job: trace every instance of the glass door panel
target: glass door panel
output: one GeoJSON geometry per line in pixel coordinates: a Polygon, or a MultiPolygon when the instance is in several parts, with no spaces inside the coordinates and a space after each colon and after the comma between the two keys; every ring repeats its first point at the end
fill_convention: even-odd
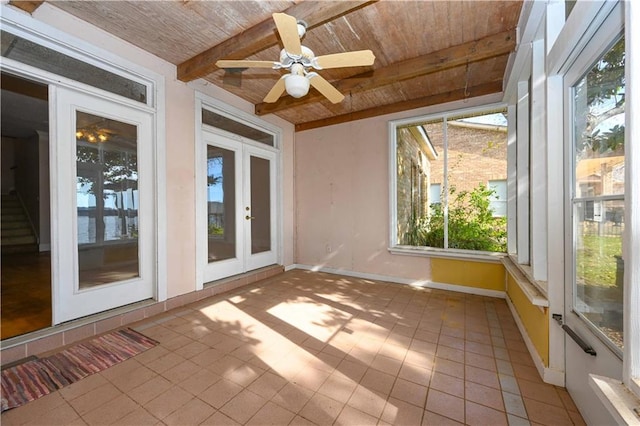
{"type": "Polygon", "coordinates": [[[265,252],[271,250],[271,204],[270,181],[270,162],[266,159],[253,156],[250,157],[251,201],[251,254],[255,254],[265,252]]]}
{"type": "Polygon", "coordinates": [[[52,113],[57,125],[54,141],[51,145],[52,173],[56,180],[52,200],[52,253],[59,253],[52,258],[53,274],[54,324],[152,298],[155,292],[155,248],[152,114],[91,95],[57,87],[52,98],[56,100],[52,113]]]}
{"type": "Polygon", "coordinates": [[[624,229],[624,204],[625,164],[624,135],[625,121],[624,38],[616,42],[573,88],[574,134],[573,148],[574,162],[573,192],[574,254],[573,310],[584,320],[615,350],[621,352],[623,345],[622,315],[623,309],[623,277],[622,244],[624,229]]]}
{"type": "Polygon", "coordinates": [[[208,246],[208,262],[211,263],[236,257],[236,228],[235,163],[236,159],[234,151],[211,145],[207,145],[207,224],[208,246]]]}
{"type": "Polygon", "coordinates": [[[131,279],[139,276],[138,231],[138,178],[137,155],[137,128],[133,125],[83,112],[76,111],[76,179],[77,243],[79,278],[79,289],[85,289],[98,285],[131,279]]]}

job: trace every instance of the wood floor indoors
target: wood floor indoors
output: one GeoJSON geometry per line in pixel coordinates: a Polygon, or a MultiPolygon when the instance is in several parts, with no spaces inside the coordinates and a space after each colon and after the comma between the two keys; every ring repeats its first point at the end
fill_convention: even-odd
{"type": "Polygon", "coordinates": [[[19,253],[3,254],[1,260],[1,335],[2,340],[51,326],[52,311],[51,288],[51,260],[49,252],[29,252],[19,253]]]}
{"type": "Polygon", "coordinates": [[[205,425],[458,425],[580,425],[585,424],[566,389],[542,382],[505,300],[306,271],[295,270],[143,320],[131,326],[161,344],[128,360],[21,407],[4,412],[0,419],[3,425],[32,424],[205,425]]]}

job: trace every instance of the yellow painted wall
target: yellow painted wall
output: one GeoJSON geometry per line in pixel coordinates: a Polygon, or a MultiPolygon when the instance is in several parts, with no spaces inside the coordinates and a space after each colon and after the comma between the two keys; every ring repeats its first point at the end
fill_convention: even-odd
{"type": "Polygon", "coordinates": [[[507,294],[516,310],[519,317],[532,343],[545,366],[549,366],[549,328],[548,309],[539,307],[532,304],[515,281],[511,275],[507,272],[507,294]]]}
{"type": "Polygon", "coordinates": [[[505,270],[502,263],[447,259],[439,258],[432,258],[431,263],[432,281],[440,283],[452,284],[484,289],[499,291],[505,291],[505,270]]]}

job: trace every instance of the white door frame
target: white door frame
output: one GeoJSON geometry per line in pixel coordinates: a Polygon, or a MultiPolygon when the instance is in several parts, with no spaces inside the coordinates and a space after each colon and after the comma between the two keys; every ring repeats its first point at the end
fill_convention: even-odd
{"type": "MultiPolygon", "coordinates": [[[[589,384],[589,374],[596,374],[622,380],[623,365],[621,355],[588,324],[579,318],[573,311],[574,293],[573,295],[575,239],[572,195],[574,183],[573,152],[573,121],[572,88],[606,51],[622,32],[624,21],[621,3],[614,7],[612,2],[609,9],[600,12],[597,30],[590,29],[581,41],[578,54],[574,50],[570,61],[560,70],[564,78],[564,87],[565,165],[566,169],[565,196],[565,228],[567,237],[565,243],[565,301],[564,322],[596,352],[596,356],[587,355],[567,334],[565,341],[565,384],[587,422],[595,424],[608,424],[615,423],[613,419],[589,384]]],[[[584,30],[580,31],[576,30],[573,34],[585,34],[584,30]]]]}
{"type": "Polygon", "coordinates": [[[51,198],[52,216],[52,250],[53,324],[57,325],[62,322],[97,313],[143,300],[153,298],[155,291],[156,276],[152,253],[155,253],[153,161],[153,115],[130,107],[65,88],[53,86],[49,87],[51,118],[56,124],[55,136],[50,148],[51,170],[57,184],[51,198]],[[137,136],[138,196],[141,208],[139,212],[138,267],[139,277],[123,281],[100,285],[86,289],[79,289],[79,262],[77,226],[76,177],[76,110],[106,117],[137,126],[137,136]]]}
{"type": "Polygon", "coordinates": [[[198,236],[206,231],[207,221],[205,210],[199,207],[206,203],[206,180],[201,176],[206,176],[206,142],[203,137],[205,131],[223,136],[240,142],[249,146],[253,146],[273,152],[275,156],[275,188],[274,192],[275,214],[271,221],[275,220],[276,231],[272,238],[275,243],[276,264],[282,264],[282,243],[284,239],[283,202],[282,190],[283,186],[282,177],[282,129],[254,115],[222,102],[203,93],[196,91],[195,98],[195,132],[196,136],[195,145],[195,166],[196,176],[201,177],[196,179],[196,256],[195,260],[196,276],[196,290],[203,290],[205,282],[209,282],[205,277],[208,249],[204,239],[198,236]],[[274,143],[273,147],[206,125],[202,124],[202,112],[204,108],[274,136],[274,143]]]}

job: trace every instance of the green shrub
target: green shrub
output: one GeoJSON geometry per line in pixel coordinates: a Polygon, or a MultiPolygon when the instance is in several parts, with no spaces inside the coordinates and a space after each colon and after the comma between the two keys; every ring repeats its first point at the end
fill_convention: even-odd
{"type": "MultiPolygon", "coordinates": [[[[491,206],[491,197],[495,191],[482,184],[470,191],[463,191],[457,192],[454,186],[449,191],[448,233],[448,248],[497,252],[506,252],[506,218],[493,217],[491,206]]],[[[443,204],[431,204],[431,214],[427,217],[414,217],[410,228],[405,237],[407,244],[417,246],[444,247],[444,209],[443,204]]]]}

